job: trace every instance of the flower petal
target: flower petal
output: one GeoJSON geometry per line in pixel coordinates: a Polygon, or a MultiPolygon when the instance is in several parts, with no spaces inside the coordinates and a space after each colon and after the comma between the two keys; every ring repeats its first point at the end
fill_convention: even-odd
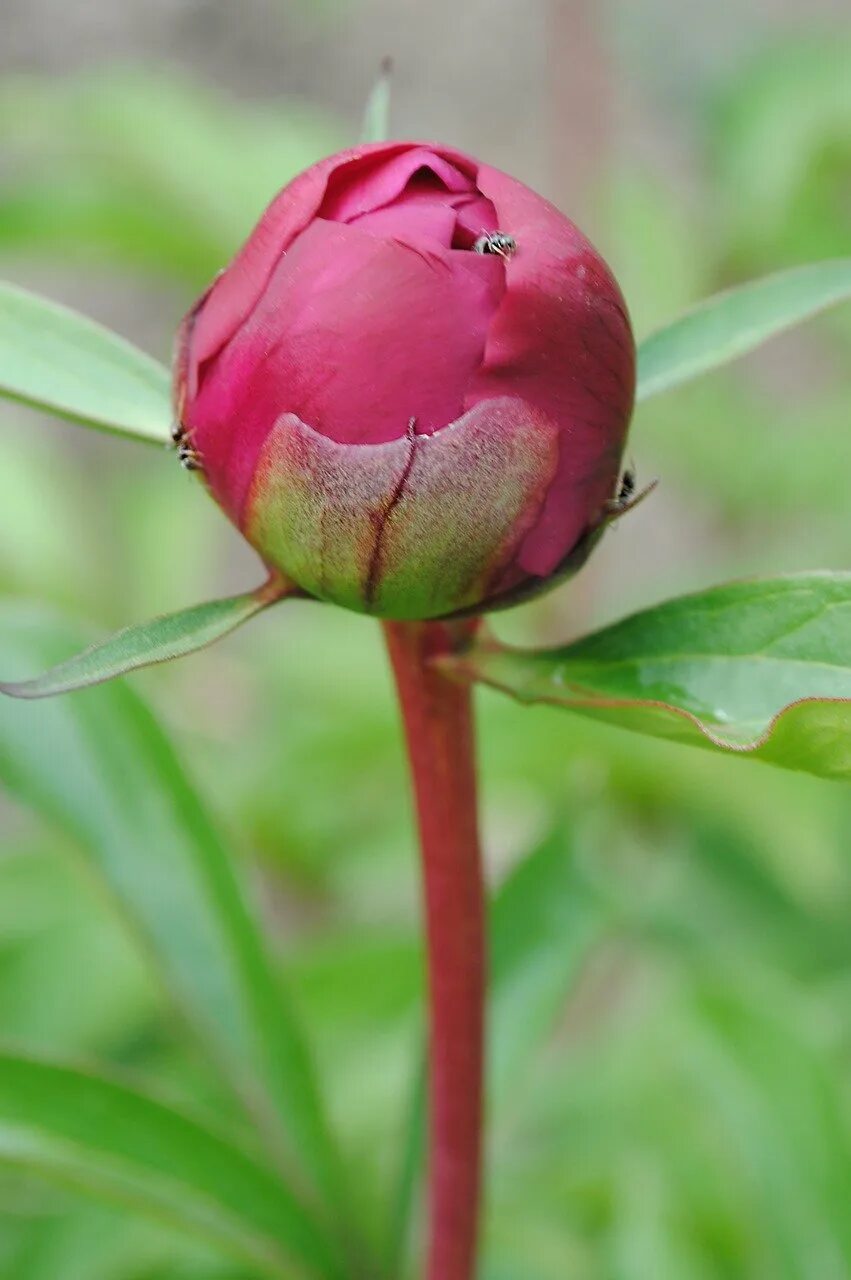
{"type": "Polygon", "coordinates": [[[362,215],[348,223],[372,234],[397,238],[414,247],[433,247],[435,243],[441,247],[469,250],[484,232],[497,229],[496,214],[492,203],[477,194],[457,193],[436,189],[433,185],[421,183],[414,178],[395,201],[379,209],[362,215]]]}
{"type": "Polygon", "coordinates": [[[202,378],[198,393],[189,410],[187,424],[209,475],[226,488],[215,496],[238,519],[258,454],[269,431],[282,414],[293,413],[327,437],[346,443],[377,443],[406,437],[412,418],[420,435],[438,430],[462,415],[465,390],[483,358],[489,325],[503,295],[505,272],[501,259],[468,253],[419,251],[395,241],[381,241],[353,227],[317,220],[300,236],[276,268],[261,302],[202,378]]]}
{"type": "MultiPolygon", "coordinates": [[[[317,214],[338,171],[342,173],[338,194],[330,193],[332,202],[351,197],[353,213],[387,203],[382,194],[386,189],[398,195],[413,172],[424,165],[431,168],[452,191],[474,189],[469,160],[460,154],[444,148],[434,151],[426,145],[413,143],[381,143],[347,150],[329,157],[298,176],[274,198],[247,242],[214,285],[193,333],[192,362],[187,372],[187,383],[193,395],[196,366],[214,355],[234,333],[259,298],[280,255],[317,214]]],[[[323,210],[323,216],[337,216],[323,210]]]]}
{"type": "Polygon", "coordinates": [[[249,238],[212,287],[194,326],[192,337],[191,367],[188,372],[188,384],[191,389],[199,365],[214,356],[231,337],[261,296],[276,263],[295,237],[314,217],[324,197],[328,179],[341,162],[341,156],[333,156],[303,172],[279,193],[266,210],[249,238]]]}
{"type": "Polygon", "coordinates": [[[562,424],[560,465],[541,519],[519,555],[520,564],[527,572],[542,576],[551,572],[585,529],[590,511],[601,510],[616,484],[623,442],[632,410],[635,384],[635,353],[625,303],[614,280],[589,242],[559,211],[517,181],[488,166],[480,166],[478,181],[481,191],[494,202],[500,229],[516,238],[517,250],[507,265],[505,294],[491,327],[483,366],[470,391],[468,404],[510,394],[539,409],[547,419],[562,424]],[[573,524],[565,515],[575,511],[573,524]]]}
{"type": "Polygon", "coordinates": [[[464,199],[457,205],[457,214],[455,247],[470,250],[482,235],[499,230],[498,219],[493,202],[480,195],[464,199]]]}
{"type": "Polygon", "coordinates": [[[337,169],[328,186],[328,191],[319,211],[322,217],[333,221],[348,222],[364,214],[381,208],[398,199],[416,173],[422,169],[429,170],[447,191],[455,193],[476,193],[475,172],[466,160],[460,165],[452,160],[443,149],[433,149],[427,146],[413,144],[394,156],[387,147],[385,155],[374,153],[360,157],[337,169]]]}
{"type": "Polygon", "coordinates": [[[381,209],[373,211],[358,218],[349,225],[373,236],[385,239],[396,239],[412,247],[431,248],[437,250],[451,248],[455,232],[456,212],[449,204],[443,205],[435,201],[409,201],[399,200],[381,209]]]}

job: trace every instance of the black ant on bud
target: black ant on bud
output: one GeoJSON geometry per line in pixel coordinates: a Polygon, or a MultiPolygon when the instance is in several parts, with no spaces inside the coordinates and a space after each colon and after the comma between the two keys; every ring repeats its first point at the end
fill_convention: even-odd
{"type": "Polygon", "coordinates": [[[497,231],[484,234],[477,239],[473,246],[474,252],[481,254],[494,254],[506,259],[510,257],[516,252],[517,246],[515,239],[506,233],[497,231]]]}
{"type": "Polygon", "coordinates": [[[655,488],[658,481],[654,480],[639,493],[636,493],[636,474],[633,466],[629,465],[624,470],[621,476],[616,496],[607,501],[605,509],[611,519],[623,513],[634,508],[655,488]]]}
{"type": "Polygon", "coordinates": [[[189,442],[187,432],[183,424],[178,422],[172,427],[171,438],[177,451],[178,459],[182,467],[188,471],[199,471],[203,469],[200,455],[189,442]]]}

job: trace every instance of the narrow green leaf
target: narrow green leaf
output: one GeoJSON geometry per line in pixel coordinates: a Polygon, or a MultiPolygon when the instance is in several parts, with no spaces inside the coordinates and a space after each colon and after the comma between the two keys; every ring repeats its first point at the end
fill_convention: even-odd
{"type": "Polygon", "coordinates": [[[389,136],[389,123],[393,67],[393,60],[387,56],[382,61],[377,79],[370,93],[364,113],[360,139],[361,143],[373,143],[385,141],[389,136]]]}
{"type": "Polygon", "coordinates": [[[147,1216],[173,1223],[269,1275],[285,1280],[295,1274],[337,1277],[345,1274],[317,1224],[281,1180],[232,1143],[199,1122],[150,1097],[113,1080],[43,1060],[0,1052],[0,1162],[23,1167],[99,1198],[115,1201],[147,1216]]]}
{"type": "MultiPolygon", "coordinates": [[[[299,1024],[278,981],[232,861],[169,742],[144,703],[126,682],[113,682],[79,698],[55,699],[33,704],[9,701],[0,708],[0,779],[11,795],[56,825],[72,839],[136,931],[170,995],[203,1044],[212,1066],[229,1082],[273,1154],[319,1192],[327,1205],[341,1201],[338,1158],[328,1132],[311,1057],[299,1024]]],[[[79,639],[55,619],[7,607],[0,611],[0,664],[8,668],[34,662],[49,663],[79,639]]]]}
{"type": "Polygon", "coordinates": [[[783,331],[810,318],[832,306],[851,299],[851,258],[820,262],[771,275],[714,296],[669,325],[650,335],[639,345],[637,400],[642,401],[744,355],[783,331]]]}
{"type": "Polygon", "coordinates": [[[38,677],[18,682],[0,682],[0,691],[15,698],[36,699],[64,693],[99,684],[142,667],[164,662],[196,652],[228,634],[270,604],[280,600],[287,592],[287,586],[273,578],[262,587],[241,595],[205,603],[126,628],[53,667],[38,677]]]}
{"type": "Polygon", "coordinates": [[[460,675],[489,684],[525,702],[545,702],[646,734],[742,755],[830,778],[851,779],[851,573],[824,572],[740,582],[678,599],[642,612],[564,648],[523,651],[487,639],[465,654],[443,661],[460,675]]]}
{"type": "Polygon", "coordinates": [[[107,329],[65,307],[14,286],[0,282],[0,395],[91,427],[153,443],[168,444],[172,419],[169,373],[162,365],[107,329]]]}

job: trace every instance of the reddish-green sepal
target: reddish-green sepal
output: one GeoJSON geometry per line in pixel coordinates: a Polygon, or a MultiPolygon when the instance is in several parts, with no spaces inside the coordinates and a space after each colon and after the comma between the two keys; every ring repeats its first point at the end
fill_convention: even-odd
{"type": "Polygon", "coordinates": [[[328,439],[288,414],[273,429],[261,455],[243,521],[244,533],[263,555],[312,596],[392,620],[437,618],[480,605],[503,582],[525,576],[514,565],[524,538],[538,516],[557,465],[559,435],[549,423],[507,399],[473,409],[452,426],[427,437],[412,430],[400,440],[374,445],[344,445],[328,439]]]}

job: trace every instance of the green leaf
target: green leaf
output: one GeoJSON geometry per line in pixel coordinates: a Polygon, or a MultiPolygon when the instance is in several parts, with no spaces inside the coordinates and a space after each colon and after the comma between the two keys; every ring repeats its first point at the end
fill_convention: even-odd
{"type": "Polygon", "coordinates": [[[642,400],[665,391],[744,355],[783,331],[841,302],[851,299],[851,258],[821,262],[778,273],[724,292],[709,299],[671,324],[650,335],[639,345],[637,400],[642,400]]]}
{"type": "Polygon", "coordinates": [[[52,1180],[174,1224],[259,1269],[263,1274],[285,1280],[295,1273],[339,1277],[344,1273],[319,1227],[282,1181],[241,1149],[188,1116],[118,1082],[61,1065],[4,1052],[0,1054],[0,1161],[36,1172],[52,1180]]]}
{"type": "Polygon", "coordinates": [[[153,443],[169,443],[171,419],[169,372],[152,358],[103,327],[69,309],[12,285],[0,282],[0,395],[88,426],[153,443]]]}
{"type": "Polygon", "coordinates": [[[367,101],[359,140],[363,143],[375,143],[387,140],[389,133],[389,118],[390,112],[393,66],[393,60],[387,57],[382,60],[378,76],[367,101]]]}
{"type": "Polygon", "coordinates": [[[287,593],[288,588],[278,579],[273,578],[261,587],[244,594],[194,606],[170,615],[164,615],[145,623],[125,628],[107,639],[56,665],[38,677],[18,682],[0,682],[0,691],[15,698],[38,699],[77,690],[104,682],[142,667],[164,662],[198,651],[226,635],[287,593]]]}
{"type": "Polygon", "coordinates": [[[460,675],[488,684],[525,702],[558,705],[637,732],[741,755],[835,779],[851,779],[851,573],[823,573],[739,582],[677,599],[637,614],[564,648],[523,651],[486,639],[466,653],[443,661],[460,675]]]}
{"type": "MultiPolygon", "coordinates": [[[[229,855],[168,740],[147,708],[126,682],[115,682],[78,697],[31,704],[8,701],[0,713],[0,779],[12,796],[57,825],[73,841],[137,933],[171,997],[205,1047],[209,1061],[230,1084],[276,1158],[293,1165],[329,1204],[341,1200],[338,1160],[326,1126],[311,1058],[300,1026],[279,983],[229,855]]],[[[0,612],[0,662],[5,668],[35,661],[49,663],[79,639],[53,619],[7,607],[0,612]]]]}

